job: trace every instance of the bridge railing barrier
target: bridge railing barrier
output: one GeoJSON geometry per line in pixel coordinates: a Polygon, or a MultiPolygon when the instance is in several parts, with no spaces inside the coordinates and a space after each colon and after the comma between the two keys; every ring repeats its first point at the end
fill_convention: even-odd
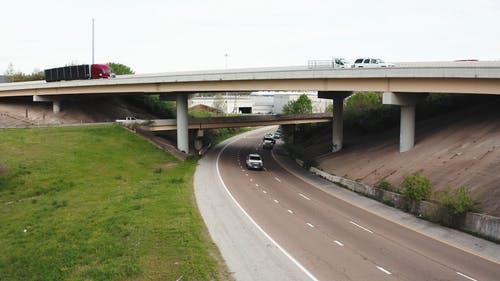
{"type": "Polygon", "coordinates": [[[308,60],[308,67],[309,69],[318,68],[335,68],[335,64],[333,60],[308,60]]]}

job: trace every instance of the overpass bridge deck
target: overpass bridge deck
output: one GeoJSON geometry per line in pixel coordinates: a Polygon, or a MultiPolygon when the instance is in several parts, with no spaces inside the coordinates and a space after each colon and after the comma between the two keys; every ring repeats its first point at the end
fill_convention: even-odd
{"type": "MultiPolygon", "coordinates": [[[[188,121],[188,129],[212,129],[219,128],[242,127],[264,126],[273,125],[291,125],[309,123],[325,123],[332,122],[333,114],[331,113],[318,113],[314,114],[301,114],[279,115],[266,115],[244,116],[211,117],[209,118],[190,118],[188,121]]],[[[153,132],[175,130],[177,129],[176,119],[159,119],[153,120],[152,124],[148,125],[149,130],[153,132]]]]}
{"type": "Polygon", "coordinates": [[[311,69],[304,66],[239,69],[197,71],[133,75],[123,75],[113,79],[78,80],[55,82],[48,83],[44,81],[9,83],[0,84],[0,97],[43,95],[108,94],[155,93],[233,91],[252,91],[267,90],[300,91],[306,90],[317,91],[367,91],[469,93],[500,94],[500,60],[489,62],[456,62],[428,64],[408,63],[389,68],[311,69]]]}

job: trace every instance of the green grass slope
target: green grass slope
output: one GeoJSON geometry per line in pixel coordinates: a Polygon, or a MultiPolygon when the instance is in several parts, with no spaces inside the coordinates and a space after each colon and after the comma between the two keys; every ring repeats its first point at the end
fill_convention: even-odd
{"type": "Polygon", "coordinates": [[[0,236],[0,280],[214,280],[229,279],[226,269],[222,265],[216,248],[209,238],[195,204],[192,182],[196,161],[180,162],[119,126],[98,127],[55,128],[0,130],[0,236]]]}

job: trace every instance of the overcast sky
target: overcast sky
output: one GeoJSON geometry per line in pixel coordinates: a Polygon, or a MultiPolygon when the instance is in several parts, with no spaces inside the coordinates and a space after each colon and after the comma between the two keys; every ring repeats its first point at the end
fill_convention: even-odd
{"type": "Polygon", "coordinates": [[[323,0],[250,0],[246,1],[232,0],[143,0],[139,1],[125,0],[73,0],[69,1],[43,0],[2,1],[0,12],[1,37],[0,50],[0,74],[4,73],[11,62],[16,70],[27,72],[74,63],[86,64],[91,62],[91,19],[95,17],[95,63],[116,62],[126,64],[138,73],[144,73],[225,68],[227,54],[228,68],[301,65],[307,64],[307,59],[329,59],[333,57],[344,57],[351,61],[364,56],[381,58],[391,62],[406,61],[434,61],[464,59],[500,60],[500,0],[376,0],[323,0]]]}

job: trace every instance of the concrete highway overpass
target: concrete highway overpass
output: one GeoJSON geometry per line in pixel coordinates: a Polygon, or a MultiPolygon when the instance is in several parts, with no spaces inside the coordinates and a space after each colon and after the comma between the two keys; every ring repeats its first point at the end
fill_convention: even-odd
{"type": "Polygon", "coordinates": [[[500,95],[500,60],[492,62],[465,62],[400,64],[393,68],[339,69],[330,69],[324,68],[310,69],[305,66],[291,67],[243,69],[184,72],[120,76],[114,79],[66,81],[48,83],[41,81],[18,83],[6,83],[0,85],[0,97],[9,97],[32,96],[34,101],[49,101],[54,103],[54,111],[59,111],[61,99],[69,95],[92,95],[159,94],[166,99],[177,100],[177,143],[179,150],[188,152],[188,129],[187,102],[189,94],[205,92],[256,91],[318,91],[318,97],[333,99],[334,111],[332,145],[334,152],[342,149],[342,126],[343,100],[355,91],[373,91],[384,92],[383,103],[401,105],[401,128],[400,151],[408,151],[414,144],[415,105],[428,93],[489,94],[500,95]]]}
{"type": "MultiPolygon", "coordinates": [[[[301,114],[279,115],[246,115],[240,116],[220,117],[198,118],[188,118],[188,128],[198,130],[224,128],[247,127],[265,126],[274,125],[291,125],[317,123],[327,123],[332,121],[333,114],[329,113],[319,113],[315,114],[301,114]]],[[[176,119],[159,119],[157,120],[153,120],[152,124],[148,125],[149,130],[155,132],[177,130],[177,123],[176,119]]]]}

